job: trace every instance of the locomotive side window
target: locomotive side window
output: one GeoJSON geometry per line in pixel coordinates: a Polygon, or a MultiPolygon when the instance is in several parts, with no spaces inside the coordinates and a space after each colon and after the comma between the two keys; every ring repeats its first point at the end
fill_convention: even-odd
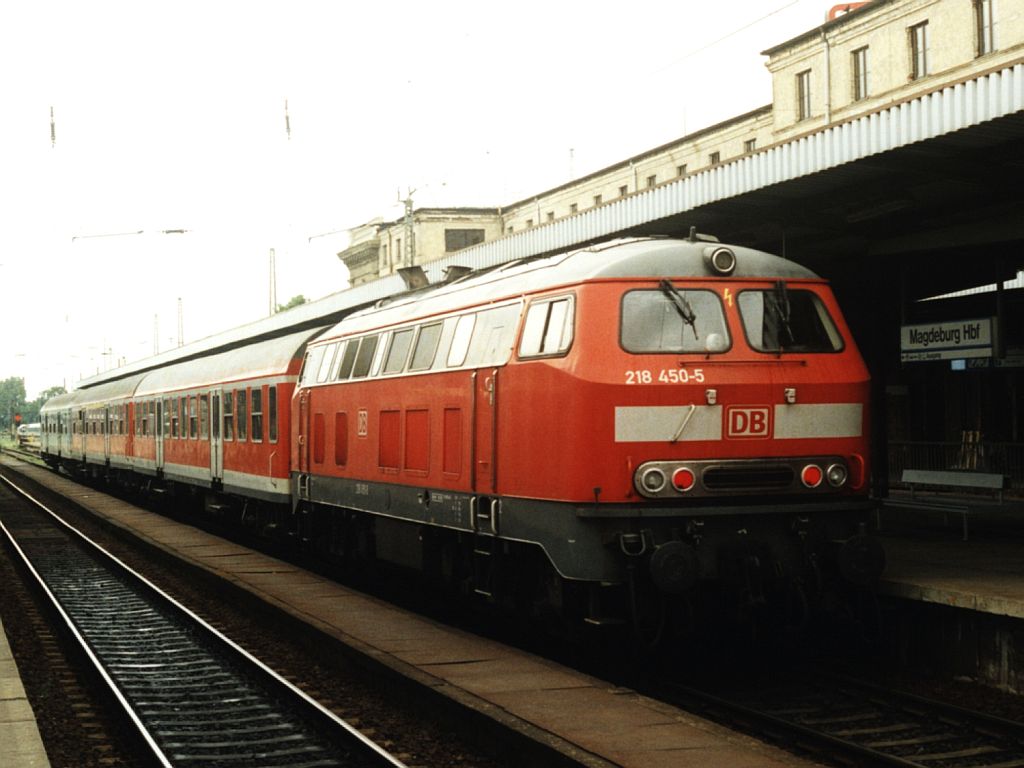
{"type": "Polygon", "coordinates": [[[522,303],[515,303],[478,312],[478,320],[471,339],[466,364],[472,366],[482,366],[503,365],[509,360],[514,344],[515,336],[522,307],[522,303]]]}
{"type": "Polygon", "coordinates": [[[413,327],[393,332],[390,346],[383,369],[383,374],[391,374],[398,373],[404,370],[415,332],[413,327]]]}
{"type": "Polygon", "coordinates": [[[531,304],[527,313],[519,349],[519,357],[532,357],[564,354],[570,346],[573,338],[574,309],[572,297],[561,297],[556,299],[535,301],[531,304]]]}
{"type": "Polygon", "coordinates": [[[339,344],[337,353],[334,356],[334,361],[330,371],[328,381],[333,381],[337,379],[340,370],[345,357],[345,352],[348,342],[342,340],[339,344]]]}
{"type": "Polygon", "coordinates": [[[665,281],[659,290],[631,290],[623,296],[621,311],[621,344],[626,351],[634,353],[719,353],[727,350],[731,343],[720,299],[716,293],[706,290],[682,289],[665,281]]]}
{"type": "Polygon", "coordinates": [[[460,367],[465,361],[476,320],[476,315],[470,314],[459,317],[447,359],[447,367],[460,367]]]}
{"type": "Polygon", "coordinates": [[[441,334],[442,323],[433,323],[421,327],[417,339],[411,362],[409,366],[409,371],[419,371],[429,369],[433,364],[441,334]]]}
{"type": "Polygon", "coordinates": [[[313,382],[322,362],[324,354],[327,347],[322,345],[309,349],[304,360],[301,373],[301,381],[304,386],[308,385],[313,382]]]}
{"type": "Polygon", "coordinates": [[[344,380],[350,378],[358,351],[358,340],[350,340],[346,345],[342,362],[337,375],[337,380],[344,380]]]}
{"type": "Polygon", "coordinates": [[[323,383],[327,380],[332,367],[335,355],[338,347],[338,343],[333,343],[326,347],[320,361],[316,376],[316,383],[323,383]]]}
{"type": "Polygon", "coordinates": [[[378,339],[378,335],[363,337],[360,342],[355,364],[352,370],[352,378],[365,378],[369,373],[377,347],[378,339]]]}
{"type": "Polygon", "coordinates": [[[749,344],[755,351],[776,353],[783,352],[837,352],[843,350],[843,341],[825,306],[817,295],[810,291],[802,290],[789,290],[781,280],[771,290],[747,290],[740,292],[737,300],[744,329],[749,344]]]}

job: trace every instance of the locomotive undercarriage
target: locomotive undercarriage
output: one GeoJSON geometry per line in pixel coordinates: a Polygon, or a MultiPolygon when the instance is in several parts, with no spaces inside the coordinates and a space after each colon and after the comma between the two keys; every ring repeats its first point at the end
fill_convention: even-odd
{"type": "Polygon", "coordinates": [[[769,624],[789,631],[806,625],[819,608],[847,603],[849,593],[870,588],[884,566],[884,556],[876,542],[863,532],[868,506],[862,502],[801,503],[796,499],[682,510],[665,506],[575,505],[507,498],[480,497],[391,485],[357,483],[313,477],[305,487],[310,498],[297,506],[298,536],[312,547],[353,564],[380,561],[422,574],[434,583],[526,616],[574,625],[631,626],[639,637],[653,643],[723,616],[740,624],[769,624]]]}

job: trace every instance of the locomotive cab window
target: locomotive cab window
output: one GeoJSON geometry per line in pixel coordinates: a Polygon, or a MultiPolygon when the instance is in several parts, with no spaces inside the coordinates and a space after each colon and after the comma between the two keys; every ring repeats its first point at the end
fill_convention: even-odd
{"type": "Polygon", "coordinates": [[[842,351],[843,341],[827,309],[819,297],[811,291],[788,289],[783,281],[779,281],[773,288],[766,290],[747,290],[740,292],[737,301],[745,333],[750,346],[757,351],[770,353],[793,352],[811,353],[815,352],[828,353],[842,351]]]}
{"type": "Polygon", "coordinates": [[[369,374],[377,347],[379,338],[378,334],[361,338],[359,345],[359,349],[352,372],[352,378],[364,378],[369,374]]]}
{"type": "Polygon", "coordinates": [[[621,345],[627,351],[633,353],[686,353],[705,354],[720,353],[729,350],[731,342],[720,298],[711,290],[682,288],[664,280],[658,289],[632,290],[623,295],[621,309],[621,345]]]}
{"type": "Polygon", "coordinates": [[[534,357],[560,355],[565,353],[571,345],[573,334],[574,312],[573,300],[570,296],[534,301],[527,313],[519,349],[519,357],[534,357]]]}

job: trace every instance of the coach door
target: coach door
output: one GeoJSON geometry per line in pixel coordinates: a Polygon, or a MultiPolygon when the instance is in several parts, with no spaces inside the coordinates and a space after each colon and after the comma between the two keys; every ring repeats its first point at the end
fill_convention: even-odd
{"type": "Polygon", "coordinates": [[[104,445],[104,459],[106,463],[109,463],[111,453],[110,449],[111,437],[111,421],[110,406],[106,405],[104,408],[103,435],[104,445]]]}
{"type": "Polygon", "coordinates": [[[162,398],[157,398],[155,402],[155,423],[154,427],[155,443],[155,467],[158,473],[162,471],[164,464],[164,424],[163,420],[164,408],[165,403],[162,398]]]}
{"type": "Polygon", "coordinates": [[[210,448],[211,478],[215,481],[223,481],[223,438],[222,423],[223,419],[221,405],[222,394],[220,390],[214,390],[210,393],[211,411],[210,436],[210,448]]]}

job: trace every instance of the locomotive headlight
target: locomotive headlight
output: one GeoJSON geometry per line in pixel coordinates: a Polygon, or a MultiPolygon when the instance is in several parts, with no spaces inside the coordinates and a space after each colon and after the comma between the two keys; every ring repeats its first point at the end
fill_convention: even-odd
{"type": "Polygon", "coordinates": [[[678,491],[684,493],[692,489],[696,482],[696,477],[693,471],[686,467],[680,467],[673,472],[672,477],[672,485],[678,491]]]}
{"type": "Polygon", "coordinates": [[[801,482],[808,488],[815,488],[819,486],[824,478],[824,474],[821,468],[813,463],[805,466],[801,472],[801,482]]]}
{"type": "Polygon", "coordinates": [[[848,477],[848,472],[845,466],[837,463],[829,466],[826,471],[826,477],[828,482],[832,487],[839,488],[846,484],[848,477]]]}
{"type": "Polygon", "coordinates": [[[656,494],[660,492],[665,488],[666,482],[666,477],[663,471],[655,467],[644,470],[640,477],[640,482],[644,491],[650,494],[656,494]]]}

